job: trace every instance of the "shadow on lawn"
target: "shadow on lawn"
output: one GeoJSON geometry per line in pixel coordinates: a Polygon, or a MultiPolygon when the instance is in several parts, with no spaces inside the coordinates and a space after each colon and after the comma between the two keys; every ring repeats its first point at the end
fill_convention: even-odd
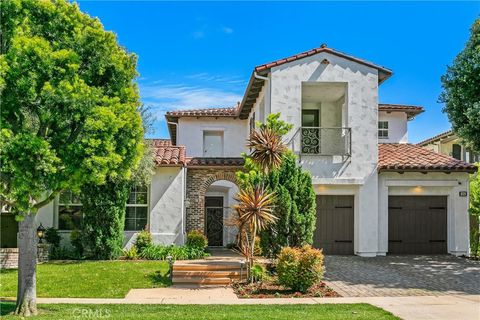
{"type": "Polygon", "coordinates": [[[15,303],[11,302],[0,302],[0,316],[4,316],[12,313],[15,309],[15,303]]]}
{"type": "Polygon", "coordinates": [[[161,273],[163,272],[157,270],[153,273],[148,274],[147,277],[152,283],[155,286],[153,287],[164,286],[170,286],[172,283],[168,272],[164,273],[161,273]]]}

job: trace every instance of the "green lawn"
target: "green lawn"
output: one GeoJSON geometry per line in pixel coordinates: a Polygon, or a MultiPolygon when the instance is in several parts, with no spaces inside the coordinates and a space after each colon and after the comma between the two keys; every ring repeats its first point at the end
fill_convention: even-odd
{"type": "MultiPolygon", "coordinates": [[[[153,319],[190,319],[194,320],[205,319],[226,319],[231,320],[240,319],[244,320],[272,319],[307,320],[328,319],[332,320],[339,319],[374,319],[378,320],[387,319],[399,319],[390,313],[368,304],[329,304],[307,305],[118,305],[68,305],[64,304],[58,305],[40,305],[39,316],[34,319],[140,319],[144,320],[153,319]]],[[[13,303],[1,303],[1,315],[6,315],[14,310],[13,303]]],[[[19,319],[13,316],[6,316],[2,319],[19,319]]]]}
{"type": "MultiPolygon", "coordinates": [[[[149,288],[170,286],[168,275],[168,263],[163,261],[76,261],[74,262],[53,262],[37,265],[37,297],[90,298],[123,298],[131,288],[149,288]]],[[[15,297],[17,288],[17,270],[0,270],[0,297],[15,297]]]]}

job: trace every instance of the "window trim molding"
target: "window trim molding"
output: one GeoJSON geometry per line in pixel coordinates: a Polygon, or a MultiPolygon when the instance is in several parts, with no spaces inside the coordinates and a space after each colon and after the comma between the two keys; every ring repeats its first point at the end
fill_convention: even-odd
{"type": "Polygon", "coordinates": [[[225,135],[225,131],[223,130],[211,130],[206,129],[202,130],[202,153],[203,157],[206,157],[205,152],[206,148],[205,143],[205,137],[206,133],[210,132],[211,133],[218,133],[221,137],[221,154],[217,156],[213,156],[214,158],[219,157],[224,157],[225,147],[224,149],[225,135]]]}
{"type": "Polygon", "coordinates": [[[378,120],[377,127],[377,133],[378,139],[383,139],[381,140],[389,139],[389,121],[387,120],[378,120]],[[385,123],[387,124],[387,128],[381,128],[379,127],[380,123],[385,123]],[[386,130],[387,135],[385,136],[380,136],[380,131],[385,132],[386,130]]]}
{"type": "MultiPolygon", "coordinates": [[[[127,199],[126,208],[131,207],[146,207],[147,209],[147,219],[146,226],[148,227],[148,231],[150,231],[150,188],[151,184],[149,184],[145,187],[147,188],[146,194],[147,192],[147,203],[145,204],[129,204],[127,199]]],[[[125,226],[123,232],[135,233],[143,230],[125,230],[125,226]]],[[[125,222],[126,220],[126,211],[125,213],[125,222]]]]}

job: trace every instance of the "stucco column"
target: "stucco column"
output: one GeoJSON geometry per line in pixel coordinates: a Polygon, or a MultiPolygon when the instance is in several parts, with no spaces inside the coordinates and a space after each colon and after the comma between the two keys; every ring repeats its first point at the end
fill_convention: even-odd
{"type": "Polygon", "coordinates": [[[359,205],[355,215],[355,228],[354,232],[355,236],[354,248],[355,254],[364,257],[373,257],[377,255],[378,249],[378,176],[375,170],[365,181],[365,184],[359,188],[357,205],[359,205]]]}

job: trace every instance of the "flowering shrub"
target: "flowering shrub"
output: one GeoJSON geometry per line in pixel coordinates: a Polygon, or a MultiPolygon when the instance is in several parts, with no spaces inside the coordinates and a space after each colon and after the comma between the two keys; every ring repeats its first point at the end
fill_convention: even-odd
{"type": "Polygon", "coordinates": [[[310,246],[305,246],[301,248],[284,247],[281,251],[278,257],[278,262],[277,271],[279,282],[283,285],[292,289],[293,290],[305,293],[312,286],[318,283],[322,280],[324,271],[323,262],[323,254],[321,250],[315,249],[310,246]]]}

